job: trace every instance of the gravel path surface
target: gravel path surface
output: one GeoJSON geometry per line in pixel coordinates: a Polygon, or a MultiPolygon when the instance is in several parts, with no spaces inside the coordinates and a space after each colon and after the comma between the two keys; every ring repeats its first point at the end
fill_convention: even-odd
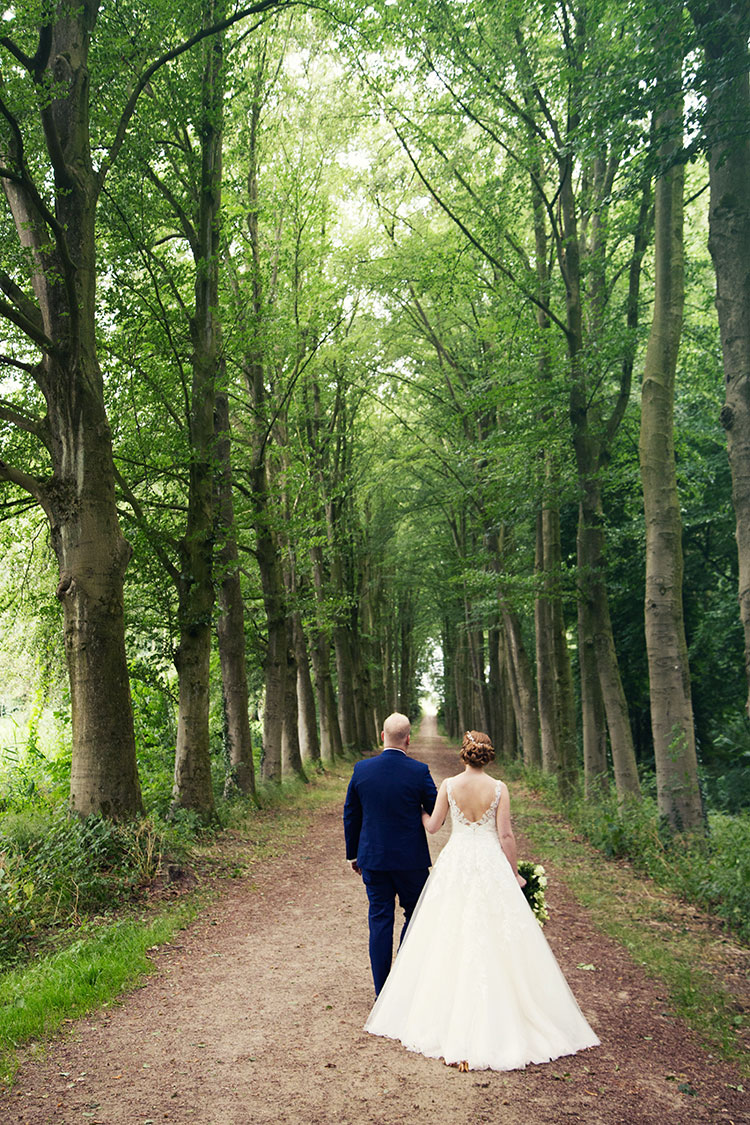
{"type": "MultiPolygon", "coordinates": [[[[600,933],[570,895],[552,857],[540,857],[552,877],[548,894],[553,916],[544,931],[583,1010],[603,1043],[598,1049],[515,1073],[460,1072],[361,1031],[373,997],[367,951],[366,897],[363,886],[344,861],[340,809],[317,814],[311,829],[288,852],[233,886],[185,932],[153,954],[156,970],[146,983],[119,1003],[75,1024],[52,1042],[43,1058],[26,1058],[11,1090],[0,1094],[0,1122],[36,1125],[112,1125],[303,1123],[307,1125],[386,1125],[434,1121],[448,1125],[539,1125],[584,1122],[588,1125],[648,1125],[750,1122],[750,1102],[733,1070],[710,1056],[670,1012],[666,999],[622,948],[600,933]]],[[[458,769],[456,754],[427,719],[412,746],[413,755],[429,763],[436,781],[458,769]]],[[[445,841],[446,828],[433,841],[438,849],[445,841]]],[[[530,855],[521,838],[519,855],[530,855]]]]}

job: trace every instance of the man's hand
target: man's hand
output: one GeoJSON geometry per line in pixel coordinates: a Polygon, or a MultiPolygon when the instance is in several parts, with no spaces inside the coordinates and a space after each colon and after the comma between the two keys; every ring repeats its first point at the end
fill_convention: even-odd
{"type": "Polygon", "coordinates": [[[361,869],[358,864],[356,860],[352,860],[351,865],[353,872],[358,875],[361,875],[361,869]]]}

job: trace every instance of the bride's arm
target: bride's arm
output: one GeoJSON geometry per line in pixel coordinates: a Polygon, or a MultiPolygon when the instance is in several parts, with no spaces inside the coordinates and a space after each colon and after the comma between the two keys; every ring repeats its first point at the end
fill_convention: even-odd
{"type": "Polygon", "coordinates": [[[510,812],[510,803],[507,785],[503,784],[496,814],[496,826],[501,847],[513,871],[520,886],[525,885],[525,880],[517,873],[517,856],[516,843],[511,823],[510,812]]]}
{"type": "Polygon", "coordinates": [[[436,833],[442,826],[447,815],[448,807],[447,784],[445,780],[440,784],[434,808],[431,815],[423,810],[422,815],[422,820],[424,828],[431,834],[436,833]]]}

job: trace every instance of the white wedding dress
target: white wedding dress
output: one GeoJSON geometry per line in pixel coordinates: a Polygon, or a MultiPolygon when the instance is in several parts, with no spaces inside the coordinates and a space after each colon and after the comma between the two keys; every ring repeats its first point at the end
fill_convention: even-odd
{"type": "Polygon", "coordinates": [[[364,1027],[370,1033],[399,1040],[410,1050],[451,1063],[468,1062],[470,1069],[508,1070],[545,1062],[600,1043],[582,1013],[500,846],[494,821],[503,783],[497,782],[494,801],[479,821],[469,822],[456,804],[448,782],[448,795],[452,821],[451,837],[438,858],[417,905],[394,965],[364,1027]]]}

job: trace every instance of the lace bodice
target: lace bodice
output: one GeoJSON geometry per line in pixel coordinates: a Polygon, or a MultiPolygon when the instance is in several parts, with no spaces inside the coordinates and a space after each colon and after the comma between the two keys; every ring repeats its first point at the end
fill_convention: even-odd
{"type": "Polygon", "coordinates": [[[544,1062],[596,1044],[598,1039],[581,1014],[500,845],[494,822],[504,783],[496,782],[494,800],[477,821],[470,821],[457,804],[448,781],[447,792],[452,821],[451,836],[438,855],[409,925],[398,955],[365,1027],[368,1032],[400,1040],[409,1049],[451,1063],[466,1060],[471,1069],[508,1070],[544,1062]]]}
{"type": "Polygon", "coordinates": [[[502,790],[502,781],[496,781],[495,794],[492,803],[478,820],[474,821],[469,820],[460,809],[453,795],[451,780],[448,780],[446,788],[454,827],[459,826],[475,831],[488,828],[491,833],[495,834],[495,817],[502,790]]]}

